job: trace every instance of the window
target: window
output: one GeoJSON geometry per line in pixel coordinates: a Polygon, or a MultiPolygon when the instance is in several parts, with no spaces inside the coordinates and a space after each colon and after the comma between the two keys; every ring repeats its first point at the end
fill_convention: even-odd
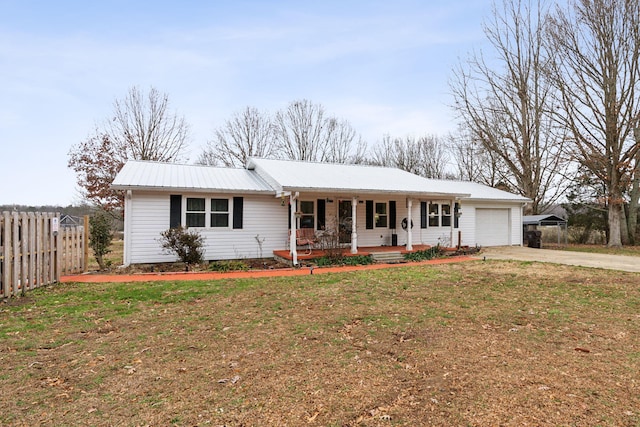
{"type": "Polygon", "coordinates": [[[386,228],[388,223],[387,206],[387,202],[375,202],[375,228],[386,228]]]}
{"type": "Polygon", "coordinates": [[[205,227],[205,198],[187,198],[186,209],[186,227],[205,227]]]}
{"type": "Polygon", "coordinates": [[[229,227],[229,199],[211,199],[211,215],[210,227],[229,227]]]}
{"type": "Polygon", "coordinates": [[[442,215],[442,221],[441,223],[443,227],[450,227],[451,225],[451,205],[449,204],[443,204],[441,205],[442,215]]]}
{"type": "Polygon", "coordinates": [[[436,227],[440,226],[439,211],[439,205],[435,203],[430,203],[429,206],[429,227],[436,227]]]}
{"type": "Polygon", "coordinates": [[[315,221],[314,218],[314,201],[300,201],[300,210],[301,214],[300,221],[300,228],[314,228],[315,221]]]}

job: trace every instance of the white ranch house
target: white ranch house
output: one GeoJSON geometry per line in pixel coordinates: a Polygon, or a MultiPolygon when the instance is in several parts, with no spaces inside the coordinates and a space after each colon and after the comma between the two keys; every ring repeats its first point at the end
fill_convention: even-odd
{"type": "Polygon", "coordinates": [[[529,199],[473,182],[427,179],[396,168],[263,159],[252,158],[243,169],[137,161],[128,161],[113,182],[112,188],[125,191],[124,264],[175,262],[174,255],[164,253],[159,244],[160,232],[181,225],[197,229],[205,239],[205,260],[216,260],[273,257],[274,251],[287,249],[296,264],[298,252],[295,242],[296,229],[311,229],[320,235],[326,229],[341,227],[341,243],[355,254],[360,247],[404,246],[409,252],[416,245],[483,246],[522,245],[522,209],[529,199]]]}

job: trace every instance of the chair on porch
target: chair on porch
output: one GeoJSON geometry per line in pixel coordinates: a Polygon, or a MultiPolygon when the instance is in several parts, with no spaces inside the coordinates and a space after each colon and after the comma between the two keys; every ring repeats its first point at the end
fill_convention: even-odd
{"type": "Polygon", "coordinates": [[[304,228],[300,229],[296,229],[296,247],[304,247],[306,251],[305,254],[307,255],[311,254],[313,248],[317,243],[318,241],[313,228],[304,228]]]}

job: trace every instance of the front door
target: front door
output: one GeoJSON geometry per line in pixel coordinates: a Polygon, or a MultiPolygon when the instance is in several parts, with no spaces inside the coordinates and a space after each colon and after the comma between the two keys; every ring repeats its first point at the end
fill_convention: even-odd
{"type": "Polygon", "coordinates": [[[352,200],[339,200],[338,205],[338,223],[339,243],[351,243],[352,221],[352,200]]]}

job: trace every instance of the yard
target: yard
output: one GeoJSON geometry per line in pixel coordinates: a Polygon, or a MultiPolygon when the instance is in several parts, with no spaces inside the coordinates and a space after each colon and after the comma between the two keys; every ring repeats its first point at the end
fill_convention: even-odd
{"type": "Polygon", "coordinates": [[[64,285],[40,290],[0,305],[0,425],[251,426],[416,426],[561,425],[640,426],[640,295],[638,274],[521,262],[479,261],[466,263],[287,278],[251,279],[208,282],[172,282],[64,285]]]}

